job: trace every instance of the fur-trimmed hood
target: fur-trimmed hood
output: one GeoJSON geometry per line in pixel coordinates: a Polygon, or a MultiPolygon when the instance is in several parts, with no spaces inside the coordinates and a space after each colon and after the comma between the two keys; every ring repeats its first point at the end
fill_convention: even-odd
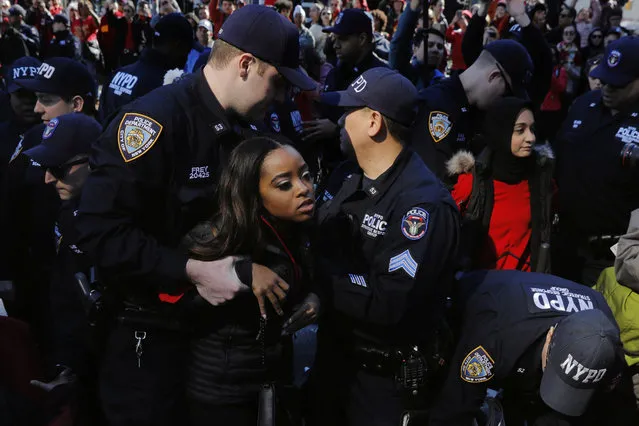
{"type": "MultiPolygon", "coordinates": [[[[475,157],[470,151],[462,150],[454,154],[446,164],[447,171],[450,176],[454,176],[472,172],[475,165],[475,157]]],[[[533,149],[537,159],[537,164],[542,167],[546,166],[548,163],[553,161],[555,157],[554,152],[549,144],[538,144],[534,145],[533,149]]]]}

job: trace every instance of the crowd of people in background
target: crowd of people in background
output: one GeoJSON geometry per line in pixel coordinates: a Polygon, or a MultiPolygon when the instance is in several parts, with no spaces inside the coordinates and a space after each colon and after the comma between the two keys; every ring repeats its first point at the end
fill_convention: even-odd
{"type": "MultiPolygon", "coordinates": [[[[562,298],[577,291],[563,279],[598,289],[606,299],[591,294],[576,295],[610,317],[630,323],[620,333],[625,349],[624,377],[632,377],[639,408],[639,357],[635,338],[639,335],[635,240],[639,215],[639,38],[626,26],[623,13],[632,5],[622,0],[594,0],[577,11],[577,0],[0,0],[0,317],[10,315],[29,325],[30,331],[7,332],[0,321],[0,425],[252,425],[259,416],[256,396],[264,380],[290,378],[273,366],[292,362],[292,341],[282,341],[320,322],[317,371],[312,360],[297,367],[305,397],[295,401],[296,420],[282,425],[401,425],[389,422],[403,402],[388,399],[398,377],[355,356],[374,358],[387,341],[425,333],[414,320],[440,311],[414,301],[418,281],[453,281],[454,271],[510,270],[561,277],[564,293],[555,293],[556,286],[537,292],[534,309],[568,313],[562,298]],[[254,292],[208,297],[195,276],[232,278],[254,292]],[[358,360],[342,369],[333,368],[368,331],[383,342],[352,356],[358,360]],[[98,292],[87,291],[80,301],[75,282],[109,283],[112,292],[96,303],[98,292]],[[94,331],[98,308],[113,303],[105,333],[94,331]],[[24,354],[4,353],[4,335],[20,342],[24,354]],[[329,290],[303,285],[310,276],[333,280],[329,290]],[[279,207],[285,194],[297,191],[295,213],[279,207]],[[184,322],[198,320],[191,331],[175,326],[172,319],[189,311],[184,322]],[[188,413],[178,421],[168,410],[186,401],[188,413]],[[241,256],[217,270],[191,269],[241,256]],[[335,182],[362,184],[345,197],[335,182]],[[323,260],[321,271],[307,265],[313,256],[323,260]],[[332,203],[354,204],[337,214],[332,203]]],[[[464,425],[474,398],[467,395],[467,383],[482,383],[491,379],[494,362],[487,342],[454,357],[441,405],[435,407],[429,424],[418,417],[414,425],[464,425]]],[[[527,343],[545,368],[555,325],[527,343]]],[[[612,335],[605,318],[590,319],[612,335]]],[[[468,329],[448,332],[474,341],[468,329]]]]}

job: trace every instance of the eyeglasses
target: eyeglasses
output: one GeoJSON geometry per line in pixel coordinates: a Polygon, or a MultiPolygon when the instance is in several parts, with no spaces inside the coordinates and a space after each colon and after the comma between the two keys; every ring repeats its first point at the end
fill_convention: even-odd
{"type": "Polygon", "coordinates": [[[591,38],[595,39],[599,39],[603,38],[603,35],[592,35],[591,38]]]}
{"type": "Polygon", "coordinates": [[[512,87],[508,81],[505,71],[502,67],[497,61],[495,64],[497,67],[504,82],[506,87],[506,92],[503,94],[506,96],[514,94],[512,87]]]}
{"type": "Polygon", "coordinates": [[[573,31],[568,31],[563,33],[565,34],[563,35],[570,36],[574,36],[575,34],[575,32],[573,31]]]}
{"type": "Polygon", "coordinates": [[[572,16],[568,14],[563,14],[563,13],[558,16],[561,18],[568,18],[572,16]]]}
{"type": "Polygon", "coordinates": [[[68,163],[66,163],[60,166],[47,167],[47,171],[58,180],[63,180],[67,175],[72,166],[88,163],[89,159],[88,158],[79,159],[68,163]]]}

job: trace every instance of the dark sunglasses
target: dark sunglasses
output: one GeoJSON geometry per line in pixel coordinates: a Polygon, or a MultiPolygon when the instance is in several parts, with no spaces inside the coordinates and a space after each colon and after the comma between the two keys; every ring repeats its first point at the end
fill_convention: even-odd
{"type": "Polygon", "coordinates": [[[487,36],[491,38],[496,38],[497,36],[498,35],[494,32],[487,32],[487,36]]]}
{"type": "Polygon", "coordinates": [[[567,18],[571,16],[568,14],[560,14],[559,17],[562,18],[567,18]]]}
{"type": "Polygon", "coordinates": [[[497,62],[495,63],[500,73],[502,78],[504,81],[506,88],[506,93],[503,95],[506,96],[513,95],[514,93],[512,87],[508,81],[506,74],[504,70],[501,65],[497,62]]]}
{"type": "Polygon", "coordinates": [[[68,163],[66,163],[60,166],[47,167],[47,171],[58,180],[63,180],[67,176],[70,169],[73,166],[87,163],[89,160],[88,158],[79,159],[68,163]]]}
{"type": "Polygon", "coordinates": [[[592,35],[591,38],[595,39],[599,39],[603,38],[603,35],[592,35]]]}

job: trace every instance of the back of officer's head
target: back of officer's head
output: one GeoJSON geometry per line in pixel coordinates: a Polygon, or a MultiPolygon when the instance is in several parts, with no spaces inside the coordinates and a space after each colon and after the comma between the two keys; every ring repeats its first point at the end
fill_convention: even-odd
{"type": "Polygon", "coordinates": [[[356,153],[362,150],[371,150],[384,146],[400,144],[407,139],[408,131],[415,117],[415,109],[417,98],[417,91],[412,83],[396,71],[380,67],[369,69],[357,78],[345,91],[324,93],[321,98],[324,103],[332,106],[345,108],[346,112],[340,120],[342,149],[348,154],[351,147],[356,153]]]}
{"type": "Polygon", "coordinates": [[[486,45],[478,58],[460,77],[470,103],[480,109],[486,109],[502,96],[515,96],[527,99],[527,88],[534,69],[530,56],[524,47],[515,40],[497,40],[486,45]]]}
{"type": "Polygon", "coordinates": [[[45,125],[42,135],[42,142],[37,146],[26,151],[25,154],[46,170],[45,177],[45,183],[54,185],[61,199],[68,200],[79,196],[82,187],[89,173],[88,160],[92,144],[99,136],[102,130],[101,125],[94,119],[83,114],[77,114],[71,113],[54,118],[45,125]]]}
{"type": "Polygon", "coordinates": [[[183,68],[194,42],[194,34],[191,26],[186,18],[182,15],[178,13],[171,13],[161,18],[156,25],[154,29],[153,40],[153,48],[165,54],[171,60],[171,65],[177,68],[183,68]]]}

